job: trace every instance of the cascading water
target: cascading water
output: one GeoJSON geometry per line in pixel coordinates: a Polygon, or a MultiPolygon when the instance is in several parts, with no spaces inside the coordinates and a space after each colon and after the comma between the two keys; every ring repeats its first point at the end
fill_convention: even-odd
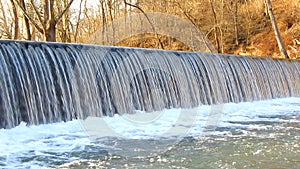
{"type": "Polygon", "coordinates": [[[204,104],[217,104],[221,103],[251,101],[283,97],[300,96],[300,70],[300,62],[296,61],[251,57],[185,52],[98,46],[86,45],[51,43],[40,43],[2,40],[0,48],[0,128],[11,128],[23,121],[29,124],[39,124],[78,119],[83,119],[89,116],[111,116],[115,114],[132,113],[136,110],[151,111],[177,107],[188,108],[204,104]]]}

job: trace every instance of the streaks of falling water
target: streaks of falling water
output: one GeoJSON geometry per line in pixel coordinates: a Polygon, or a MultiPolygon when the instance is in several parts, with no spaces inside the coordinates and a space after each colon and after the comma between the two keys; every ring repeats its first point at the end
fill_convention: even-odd
{"type": "Polygon", "coordinates": [[[38,124],[81,119],[91,116],[112,116],[117,113],[131,113],[135,110],[152,111],[168,108],[175,108],[179,107],[186,108],[194,107],[203,104],[214,104],[232,102],[250,101],[283,97],[300,96],[300,75],[299,70],[300,62],[295,61],[225,55],[168,51],[84,45],[51,43],[41,43],[10,41],[0,41],[0,128],[11,128],[24,121],[30,124],[38,124]]]}

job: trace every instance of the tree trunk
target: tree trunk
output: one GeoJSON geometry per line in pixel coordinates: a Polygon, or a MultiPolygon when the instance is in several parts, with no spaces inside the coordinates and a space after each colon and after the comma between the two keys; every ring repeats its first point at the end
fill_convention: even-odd
{"type": "Polygon", "coordinates": [[[56,23],[54,22],[50,22],[48,27],[47,28],[44,32],[44,40],[47,41],[52,42],[56,42],[56,23]]]}
{"type": "Polygon", "coordinates": [[[266,0],[265,2],[268,9],[269,16],[274,30],[275,34],[279,49],[282,54],[285,58],[289,58],[288,54],[287,53],[281,37],[280,32],[277,25],[276,19],[274,15],[274,12],[273,12],[271,0],[266,0]]]}
{"type": "Polygon", "coordinates": [[[238,0],[235,0],[234,7],[234,22],[235,36],[235,41],[237,47],[239,44],[239,36],[238,21],[238,0]]]}
{"type": "Polygon", "coordinates": [[[210,6],[213,13],[214,21],[214,33],[217,49],[218,53],[219,53],[221,52],[220,47],[220,45],[218,33],[218,22],[217,15],[215,10],[214,3],[212,0],[209,0],[210,6]]]}

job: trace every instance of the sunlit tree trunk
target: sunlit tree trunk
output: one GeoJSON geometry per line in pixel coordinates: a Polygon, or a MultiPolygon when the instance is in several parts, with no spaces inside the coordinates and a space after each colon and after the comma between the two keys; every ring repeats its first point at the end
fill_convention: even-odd
{"type": "Polygon", "coordinates": [[[269,16],[272,23],[272,24],[275,34],[279,49],[282,54],[285,58],[289,58],[289,57],[286,50],[281,37],[280,32],[277,25],[276,19],[274,15],[273,9],[272,8],[272,4],[270,0],[265,0],[266,5],[268,9],[269,16]]]}

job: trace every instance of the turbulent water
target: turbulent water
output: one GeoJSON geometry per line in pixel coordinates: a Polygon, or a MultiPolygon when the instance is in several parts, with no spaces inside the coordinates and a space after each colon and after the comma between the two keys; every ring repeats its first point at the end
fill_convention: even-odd
{"type": "Polygon", "coordinates": [[[26,126],[25,122],[12,129],[0,129],[0,168],[7,168],[11,169],[20,168],[129,168],[232,168],[300,168],[300,98],[285,98],[257,102],[231,103],[215,106],[202,106],[192,109],[175,109],[153,112],[154,116],[149,116],[144,112],[136,112],[137,116],[117,116],[113,118],[105,117],[97,123],[93,123],[94,127],[90,128],[87,124],[98,120],[90,117],[84,121],[77,120],[68,122],[34,126],[26,126]],[[139,113],[148,118],[138,119],[139,113]],[[88,131],[97,127],[99,131],[88,131]],[[105,130],[99,130],[102,126],[106,126],[105,130]],[[177,127],[176,132],[170,131],[177,127]],[[182,118],[181,113],[187,114],[182,118]]]}

